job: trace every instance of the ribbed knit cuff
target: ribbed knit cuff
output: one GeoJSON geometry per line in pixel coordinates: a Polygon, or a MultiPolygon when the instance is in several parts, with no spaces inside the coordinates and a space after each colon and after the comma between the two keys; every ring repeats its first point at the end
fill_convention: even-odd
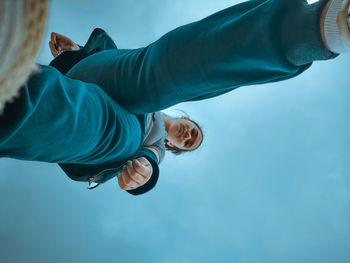
{"type": "Polygon", "coordinates": [[[332,0],[326,14],[324,26],[324,34],[326,42],[328,49],[335,53],[341,53],[350,51],[350,30],[348,24],[348,8],[350,0],[332,0]]]}

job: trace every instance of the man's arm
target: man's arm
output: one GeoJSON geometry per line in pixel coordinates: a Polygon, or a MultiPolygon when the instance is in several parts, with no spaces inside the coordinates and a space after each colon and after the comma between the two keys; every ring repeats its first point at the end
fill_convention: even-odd
{"type": "Polygon", "coordinates": [[[138,152],[134,157],[133,159],[137,158],[142,157],[146,158],[148,160],[152,167],[152,172],[150,177],[148,181],[143,185],[131,190],[127,190],[127,192],[133,195],[138,195],[143,194],[149,191],[154,188],[154,187],[157,183],[159,176],[159,170],[158,159],[156,155],[153,151],[148,148],[143,148],[138,151],[138,152]]]}
{"type": "Polygon", "coordinates": [[[151,163],[144,157],[140,157],[138,158],[133,160],[129,160],[123,167],[122,171],[118,176],[118,182],[120,187],[125,190],[132,190],[137,188],[145,184],[151,177],[153,173],[153,169],[151,163]]]}

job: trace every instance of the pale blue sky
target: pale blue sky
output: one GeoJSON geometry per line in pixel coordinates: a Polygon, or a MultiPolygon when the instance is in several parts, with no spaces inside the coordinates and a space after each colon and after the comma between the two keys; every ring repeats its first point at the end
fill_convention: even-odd
{"type": "MultiPolygon", "coordinates": [[[[317,62],[307,71],[296,78],[278,83],[240,88],[224,96],[200,102],[177,105],[175,109],[182,109],[202,125],[205,133],[205,141],[199,151],[177,157],[168,154],[161,166],[161,176],[156,188],[147,194],[139,197],[131,196],[119,188],[115,179],[92,191],[86,190],[86,184],[71,181],[55,164],[0,159],[0,262],[13,263],[26,262],[47,263],[75,262],[182,263],[210,263],[214,262],[259,263],[348,263],[350,259],[350,84],[350,54],[344,54],[331,61],[317,62]]],[[[65,34],[83,45],[94,27],[104,28],[113,38],[120,48],[133,48],[145,46],[173,28],[199,19],[240,1],[166,0],[95,1],[89,0],[55,0],[51,2],[49,23],[42,51],[38,61],[45,65],[52,59],[47,44],[51,30],[65,34]]]]}

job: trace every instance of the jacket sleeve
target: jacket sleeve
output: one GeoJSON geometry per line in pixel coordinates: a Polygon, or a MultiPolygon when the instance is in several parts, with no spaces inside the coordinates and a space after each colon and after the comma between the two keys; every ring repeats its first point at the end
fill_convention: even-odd
{"type": "MultiPolygon", "coordinates": [[[[59,163],[59,165],[69,178],[76,181],[82,181],[89,182],[93,178],[92,182],[96,183],[101,184],[117,176],[122,169],[127,160],[126,161],[106,164],[97,164],[95,165],[81,164],[59,163]]],[[[154,188],[158,180],[160,171],[159,172],[159,168],[156,155],[150,150],[146,148],[141,148],[138,152],[128,159],[129,160],[136,159],[140,157],[144,157],[151,163],[153,171],[151,178],[147,182],[147,183],[133,190],[128,190],[127,192],[133,195],[138,195],[143,194],[154,188]]]]}

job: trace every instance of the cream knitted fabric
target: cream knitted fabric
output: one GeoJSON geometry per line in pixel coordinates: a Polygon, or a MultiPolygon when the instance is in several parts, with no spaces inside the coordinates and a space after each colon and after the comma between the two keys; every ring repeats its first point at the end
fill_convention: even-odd
{"type": "Polygon", "coordinates": [[[0,0],[0,86],[0,114],[6,103],[14,99],[18,93],[21,86],[25,83],[32,72],[38,68],[35,62],[35,60],[41,47],[42,40],[45,30],[48,8],[48,0],[0,0]]]}
{"type": "Polygon", "coordinates": [[[328,9],[326,15],[324,23],[324,34],[326,42],[328,49],[335,53],[340,53],[350,51],[350,30],[348,20],[348,12],[350,0],[330,0],[330,4],[328,9]]]}

